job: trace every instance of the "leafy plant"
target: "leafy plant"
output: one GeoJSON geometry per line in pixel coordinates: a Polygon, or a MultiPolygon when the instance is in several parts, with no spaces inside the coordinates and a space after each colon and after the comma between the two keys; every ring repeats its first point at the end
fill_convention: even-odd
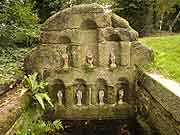
{"type": "Polygon", "coordinates": [[[7,48],[0,47],[0,85],[7,84],[11,83],[11,82],[15,81],[20,78],[23,77],[22,64],[23,66],[23,59],[25,55],[29,50],[29,48],[19,48],[5,47],[7,48]]]}
{"type": "MultiPolygon", "coordinates": [[[[15,46],[16,41],[17,42],[20,42],[27,45],[27,37],[29,41],[29,38],[35,39],[33,38],[37,37],[33,35],[39,35],[38,30],[39,32],[38,25],[38,18],[33,12],[33,4],[30,2],[24,2],[20,0],[11,0],[9,1],[5,0],[1,0],[0,3],[0,10],[1,8],[0,17],[0,46],[5,46],[3,47],[11,46],[15,46]]],[[[32,45],[32,43],[28,41],[28,46],[32,45]]]]}
{"type": "Polygon", "coordinates": [[[48,101],[47,102],[51,107],[55,107],[54,106],[51,101],[50,97],[49,97],[47,92],[43,92],[43,90],[48,84],[47,82],[40,80],[42,81],[38,81],[38,73],[36,72],[31,75],[25,76],[23,82],[24,87],[31,91],[32,95],[33,98],[41,105],[42,109],[46,110],[45,109],[45,105],[44,101],[48,101]]]}
{"type": "Polygon", "coordinates": [[[23,122],[21,126],[21,128],[20,126],[18,131],[17,129],[16,135],[38,135],[51,134],[55,134],[56,131],[63,130],[62,122],[60,120],[56,120],[52,122],[50,121],[39,120],[35,121],[32,118],[34,113],[30,112],[27,112],[23,114],[23,119],[22,117],[23,122]]]}

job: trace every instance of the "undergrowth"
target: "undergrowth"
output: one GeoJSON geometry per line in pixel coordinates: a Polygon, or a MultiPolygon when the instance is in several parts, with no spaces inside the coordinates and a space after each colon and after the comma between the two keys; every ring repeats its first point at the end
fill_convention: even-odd
{"type": "Polygon", "coordinates": [[[0,47],[0,85],[12,82],[12,81],[16,81],[16,79],[22,76],[23,76],[23,70],[22,72],[23,65],[23,61],[24,57],[28,51],[30,49],[28,48],[14,48],[10,47],[6,48],[0,47]]]}

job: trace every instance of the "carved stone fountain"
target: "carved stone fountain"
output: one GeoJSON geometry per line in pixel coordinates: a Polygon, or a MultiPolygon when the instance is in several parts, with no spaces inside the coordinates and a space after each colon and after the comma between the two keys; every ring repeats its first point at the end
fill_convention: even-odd
{"type": "Polygon", "coordinates": [[[111,12],[106,12],[102,6],[95,4],[91,4],[89,5],[83,5],[71,7],[57,13],[50,17],[44,24],[42,28],[41,39],[41,45],[36,48],[26,57],[24,66],[27,73],[38,72],[41,76],[41,77],[49,82],[49,86],[48,91],[56,105],[55,114],[55,118],[68,119],[127,119],[134,116],[136,109],[136,84],[137,66],[149,63],[152,59],[152,51],[149,49],[141,45],[138,41],[138,33],[130,27],[127,21],[111,12]]]}

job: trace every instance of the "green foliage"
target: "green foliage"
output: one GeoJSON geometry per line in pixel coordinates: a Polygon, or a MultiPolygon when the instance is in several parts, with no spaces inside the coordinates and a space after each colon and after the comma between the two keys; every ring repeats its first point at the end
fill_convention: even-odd
{"type": "Polygon", "coordinates": [[[137,121],[140,126],[144,131],[142,132],[141,130],[142,134],[147,135],[152,135],[152,130],[147,121],[145,118],[139,115],[137,117],[137,121]]]}
{"type": "Polygon", "coordinates": [[[114,2],[114,12],[123,17],[129,21],[131,26],[137,30],[142,36],[146,35],[154,31],[164,30],[168,30],[170,24],[172,23],[179,11],[177,7],[180,3],[180,0],[113,0],[114,2]]]}
{"type": "Polygon", "coordinates": [[[153,49],[155,53],[155,58],[154,63],[146,67],[146,70],[150,72],[158,72],[172,79],[174,79],[180,82],[180,70],[178,70],[180,66],[180,35],[176,35],[172,36],[157,37],[153,37],[143,38],[139,40],[144,43],[153,49]]]}
{"type": "Polygon", "coordinates": [[[21,126],[23,126],[18,129],[20,130],[17,130],[16,135],[38,135],[51,134],[55,134],[56,131],[63,130],[62,122],[60,120],[56,120],[52,122],[50,121],[39,120],[35,121],[31,118],[33,118],[33,113],[31,112],[27,112],[23,114],[23,122],[21,126]]]}
{"type": "Polygon", "coordinates": [[[23,77],[22,67],[23,63],[24,55],[30,50],[27,48],[10,48],[12,47],[4,48],[0,47],[0,85],[4,84],[9,83],[12,81],[16,81],[17,78],[18,80],[21,76],[23,77]]]}
{"type": "Polygon", "coordinates": [[[42,81],[38,81],[38,73],[36,72],[31,75],[25,76],[23,82],[24,87],[31,91],[33,98],[41,105],[42,109],[46,110],[45,109],[45,105],[44,101],[48,101],[47,102],[51,107],[55,107],[54,106],[51,101],[50,96],[49,98],[48,93],[43,91],[44,89],[48,84],[47,82],[40,80],[42,81]]]}
{"type": "Polygon", "coordinates": [[[68,7],[75,6],[73,5],[85,4],[96,3],[104,5],[111,4],[112,1],[110,0],[34,0],[32,1],[36,4],[34,4],[34,7],[37,11],[39,17],[41,21],[42,22],[43,22],[47,19],[52,15],[58,11],[68,7]]]}
{"type": "Polygon", "coordinates": [[[25,3],[19,0],[2,0],[0,3],[0,10],[1,8],[0,15],[0,32],[1,30],[0,37],[0,46],[10,46],[14,45],[17,41],[17,40],[23,42],[23,40],[29,37],[31,37],[31,33],[32,35],[33,41],[35,37],[36,38],[39,33],[38,32],[38,26],[36,25],[38,21],[38,19],[34,13],[33,12],[33,6],[32,4],[27,2],[25,3]],[[20,39],[19,33],[21,33],[21,37],[20,39]]]}
{"type": "Polygon", "coordinates": [[[130,25],[140,33],[140,35],[144,35],[147,34],[152,31],[153,23],[153,12],[154,0],[113,0],[114,2],[114,3],[113,7],[115,8],[114,11],[116,13],[129,21],[130,25]]]}

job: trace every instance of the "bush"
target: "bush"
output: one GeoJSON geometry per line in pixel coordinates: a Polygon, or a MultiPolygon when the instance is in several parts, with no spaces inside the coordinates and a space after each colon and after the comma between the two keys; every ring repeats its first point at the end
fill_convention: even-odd
{"type": "Polygon", "coordinates": [[[15,45],[16,41],[18,41],[23,40],[32,35],[32,37],[36,37],[38,34],[38,25],[37,27],[38,20],[37,16],[33,13],[33,5],[30,3],[25,3],[19,0],[2,0],[0,3],[0,10],[1,8],[0,15],[0,32],[1,30],[0,37],[0,46],[10,46],[15,45]]]}

